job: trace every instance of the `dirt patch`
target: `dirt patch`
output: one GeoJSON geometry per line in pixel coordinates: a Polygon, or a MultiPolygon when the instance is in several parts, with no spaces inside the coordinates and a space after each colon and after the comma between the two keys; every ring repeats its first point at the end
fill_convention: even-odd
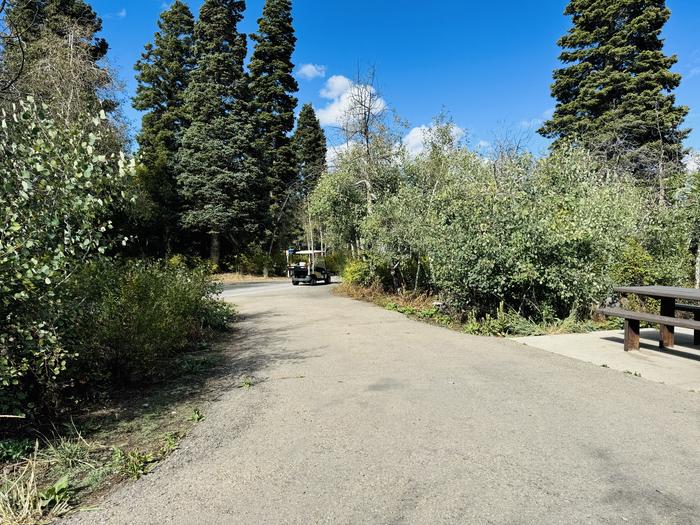
{"type": "Polygon", "coordinates": [[[218,274],[214,274],[212,277],[213,280],[224,285],[228,285],[240,283],[265,282],[277,282],[287,281],[288,277],[279,277],[275,276],[267,277],[255,275],[236,273],[222,273],[218,274]]]}
{"type": "MultiPolygon", "coordinates": [[[[51,504],[60,504],[73,509],[92,505],[125,481],[138,478],[150,471],[178,447],[180,442],[194,426],[207,417],[207,409],[222,391],[246,385],[249,380],[235,363],[237,355],[236,335],[234,331],[195,351],[176,357],[169,376],[156,382],[122,390],[79,410],[71,420],[57,424],[50,430],[35,431],[20,440],[3,440],[0,444],[6,447],[24,447],[11,459],[0,460],[0,491],[4,491],[25,472],[24,479],[32,478],[33,492],[27,491],[19,497],[40,501],[45,494],[52,494],[55,499],[51,504]]],[[[48,517],[56,517],[48,507],[19,523],[40,523],[48,517]]]]}

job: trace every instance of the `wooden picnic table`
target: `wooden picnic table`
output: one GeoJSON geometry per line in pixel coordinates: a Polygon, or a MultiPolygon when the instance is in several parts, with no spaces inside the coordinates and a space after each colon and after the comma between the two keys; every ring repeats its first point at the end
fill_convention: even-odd
{"type": "MultiPolygon", "coordinates": [[[[652,314],[640,314],[636,320],[637,325],[640,320],[652,322],[666,320],[666,324],[659,322],[660,330],[659,347],[672,348],[674,345],[674,326],[685,326],[694,329],[694,344],[700,344],[700,331],[695,323],[691,321],[684,323],[670,319],[675,317],[677,311],[694,312],[696,322],[700,321],[700,307],[691,305],[680,305],[676,303],[677,299],[700,302],[700,290],[691,288],[667,286],[627,286],[613,288],[618,294],[633,294],[658,299],[660,303],[660,317],[652,314]]],[[[638,340],[638,326],[636,330],[638,340]]],[[[626,347],[627,345],[627,334],[626,336],[626,347]]],[[[634,332],[629,335],[634,336],[634,332]]]]}

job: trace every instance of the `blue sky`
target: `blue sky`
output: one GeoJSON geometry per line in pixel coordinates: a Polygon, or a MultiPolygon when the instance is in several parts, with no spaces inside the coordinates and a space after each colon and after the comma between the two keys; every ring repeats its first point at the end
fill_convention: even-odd
{"type": "MultiPolygon", "coordinates": [[[[342,90],[348,86],[344,78],[355,78],[357,71],[373,66],[376,70],[377,85],[385,102],[413,127],[425,125],[444,109],[449,113],[457,125],[464,129],[471,146],[485,145],[507,134],[523,135],[532,151],[543,152],[548,143],[534,132],[555,105],[549,94],[552,70],[558,66],[556,40],[569,28],[570,20],[562,14],[567,0],[503,0],[496,2],[469,0],[441,0],[433,2],[409,0],[296,0],[293,5],[298,42],[294,58],[297,65],[314,64],[323,75],[305,79],[299,69],[300,103],[311,102],[329,123],[342,101],[342,90]]],[[[117,69],[131,97],[135,88],[133,65],[154,33],[159,14],[166,4],[161,0],[92,0],[92,5],[104,21],[104,34],[110,45],[110,61],[117,69]]],[[[700,150],[700,40],[697,36],[700,25],[700,2],[696,0],[667,0],[673,14],[664,32],[667,53],[678,54],[679,61],[674,70],[683,74],[683,82],[677,93],[678,102],[692,108],[686,125],[699,129],[691,134],[687,145],[700,150]]],[[[247,16],[240,30],[250,33],[255,31],[264,0],[248,0],[247,16]]],[[[137,129],[140,116],[129,107],[126,114],[137,129]]],[[[196,16],[202,0],[189,0],[189,4],[196,16]]],[[[315,72],[307,66],[305,73],[315,72]]]]}

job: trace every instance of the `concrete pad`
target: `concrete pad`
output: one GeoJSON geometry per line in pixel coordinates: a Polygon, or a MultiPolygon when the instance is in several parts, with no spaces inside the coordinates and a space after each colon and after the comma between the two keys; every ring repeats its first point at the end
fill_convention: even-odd
{"type": "Polygon", "coordinates": [[[622,371],[640,374],[645,379],[678,387],[687,390],[700,392],[700,347],[693,345],[693,330],[676,328],[675,337],[675,345],[673,349],[660,349],[658,345],[658,330],[650,328],[641,330],[640,339],[640,350],[628,352],[623,351],[624,334],[623,330],[602,331],[580,334],[567,334],[521,337],[513,339],[523,344],[561,355],[622,371]]]}

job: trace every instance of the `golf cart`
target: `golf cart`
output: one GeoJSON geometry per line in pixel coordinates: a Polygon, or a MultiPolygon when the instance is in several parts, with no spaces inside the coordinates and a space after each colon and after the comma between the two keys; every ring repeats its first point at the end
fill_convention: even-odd
{"type": "Polygon", "coordinates": [[[320,282],[331,283],[331,275],[326,266],[324,257],[324,252],[319,250],[299,250],[294,252],[294,255],[303,255],[307,256],[307,261],[303,261],[288,267],[289,273],[292,280],[292,284],[296,286],[300,283],[304,283],[314,285],[320,282]]]}

